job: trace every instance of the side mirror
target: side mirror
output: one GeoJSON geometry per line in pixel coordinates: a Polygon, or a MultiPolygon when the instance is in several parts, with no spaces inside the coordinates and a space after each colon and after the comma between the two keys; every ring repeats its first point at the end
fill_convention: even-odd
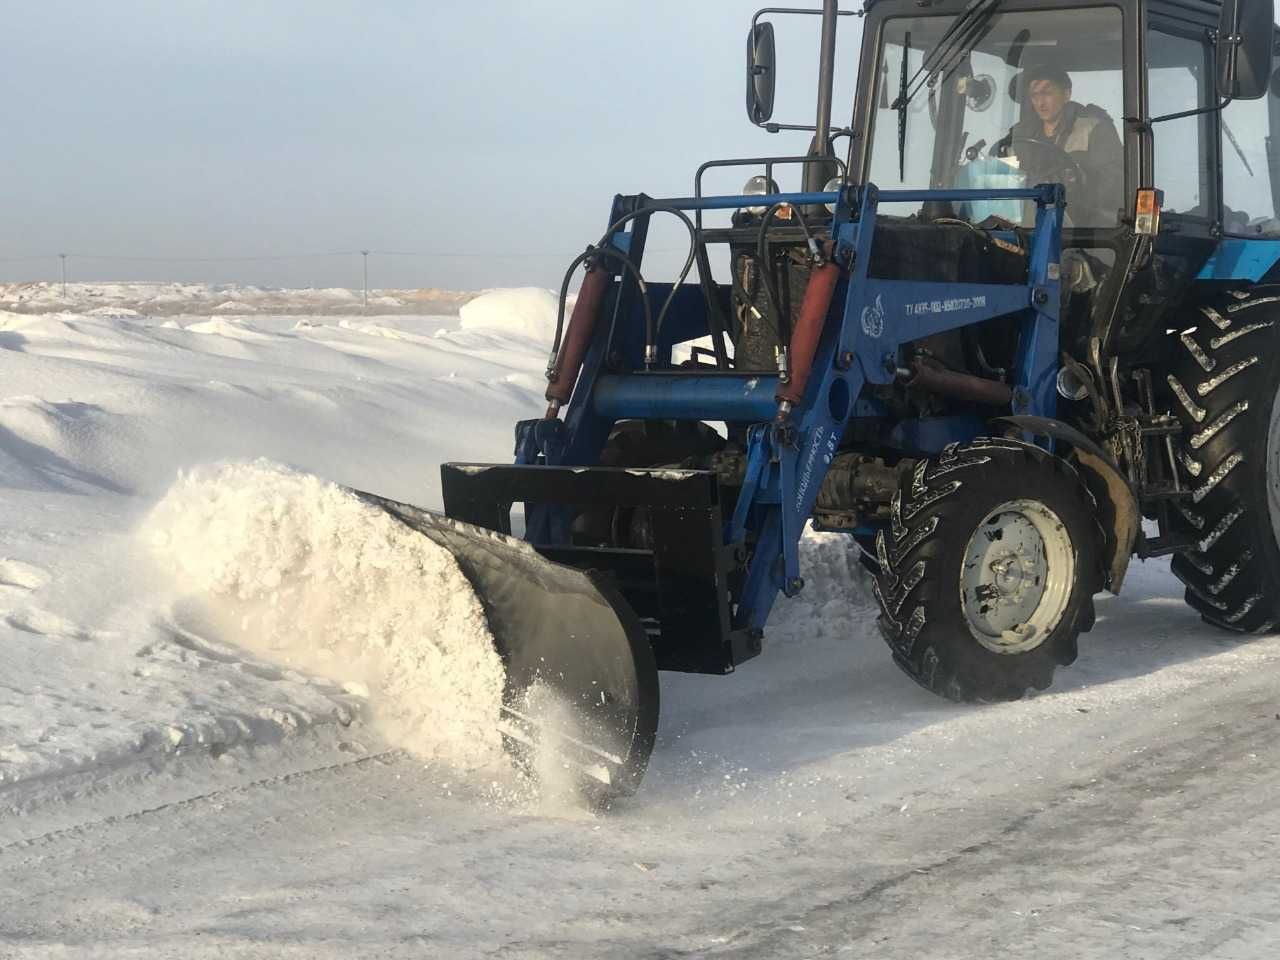
{"type": "Polygon", "coordinates": [[[775,40],[773,24],[767,22],[755,24],[749,34],[747,40],[747,81],[746,102],[748,115],[752,123],[758,125],[766,123],[773,115],[776,77],[775,64],[775,40]]]}
{"type": "Polygon", "coordinates": [[[1224,0],[1220,15],[1217,40],[1218,75],[1217,80],[1218,93],[1221,97],[1244,100],[1258,99],[1266,95],[1272,71],[1274,0],[1224,0]]]}

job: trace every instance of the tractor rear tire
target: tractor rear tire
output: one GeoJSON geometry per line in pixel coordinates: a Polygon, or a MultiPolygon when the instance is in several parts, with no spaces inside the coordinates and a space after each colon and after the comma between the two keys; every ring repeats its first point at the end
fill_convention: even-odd
{"type": "Polygon", "coordinates": [[[898,665],[922,687],[954,701],[994,701],[1019,700],[1029,688],[1047,689],[1057,667],[1076,660],[1078,634],[1093,627],[1093,596],[1102,586],[1102,532],[1095,518],[1095,501],[1070,464],[1038,447],[1013,439],[983,438],[967,444],[952,444],[936,457],[920,461],[894,494],[891,527],[878,535],[876,595],[881,607],[880,627],[898,665]]]}
{"type": "Polygon", "coordinates": [[[1175,554],[1170,569],[1185,586],[1185,601],[1211,624],[1237,632],[1259,632],[1270,628],[1276,620],[1280,585],[1280,425],[1280,287],[1271,286],[1227,293],[1191,311],[1175,335],[1175,359],[1165,380],[1171,393],[1170,404],[1185,429],[1176,441],[1180,475],[1193,494],[1176,509],[1198,543],[1195,549],[1175,554]]]}

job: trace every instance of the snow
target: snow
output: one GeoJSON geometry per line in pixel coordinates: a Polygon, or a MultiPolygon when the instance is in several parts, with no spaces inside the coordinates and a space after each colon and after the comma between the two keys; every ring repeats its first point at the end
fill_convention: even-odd
{"type": "MultiPolygon", "coordinates": [[[[217,313],[252,313],[257,312],[257,308],[250,304],[245,303],[239,300],[234,299],[225,301],[213,307],[213,311],[217,313]]],[[[112,308],[98,308],[110,310],[112,308]]]]}
{"type": "MultiPolygon", "coordinates": [[[[279,289],[225,284],[167,282],[67,283],[65,296],[61,283],[40,281],[0,284],[0,309],[24,313],[46,313],[61,309],[94,316],[162,316],[231,313],[344,314],[360,307],[361,292],[340,288],[279,289]]],[[[476,294],[428,288],[412,290],[369,290],[369,304],[377,312],[423,316],[436,314],[456,317],[457,310],[476,294]]]]}
{"type": "Polygon", "coordinates": [[[281,666],[327,679],[370,696],[374,723],[386,741],[424,758],[468,768],[501,764],[502,750],[497,728],[505,675],[478,601],[450,553],[333,483],[263,462],[200,468],[184,473],[144,523],[141,533],[178,589],[195,601],[196,609],[183,611],[216,635],[281,666]]]}
{"type": "Polygon", "coordinates": [[[547,291],[378,291],[399,301],[363,313],[355,295],[197,285],[116,284],[0,286],[0,897],[0,955],[297,956],[988,956],[1006,949],[1048,957],[1177,956],[1270,957],[1278,938],[1276,677],[1280,639],[1235,637],[1206,626],[1187,610],[1165,560],[1133,566],[1123,598],[1099,598],[1097,625],[1050,691],[1015,704],[958,707],[918,690],[890,661],[853,545],[841,535],[809,535],[801,546],[805,592],[776,606],[761,655],[728,677],[663,674],[659,737],[641,792],[604,815],[513,800],[481,734],[499,680],[470,596],[446,558],[384,526],[335,484],[438,508],[440,460],[507,460],[513,422],[538,412],[555,297],[547,291]]]}
{"type": "MultiPolygon", "coordinates": [[[[266,633],[250,639],[209,618],[194,622],[167,570],[159,571],[136,530],[184,470],[268,457],[302,474],[426,506],[439,506],[439,461],[446,454],[473,461],[506,455],[512,423],[537,404],[543,357],[513,349],[501,333],[459,330],[457,314],[355,316],[269,312],[231,318],[212,308],[231,299],[227,290],[195,302],[205,313],[173,313],[138,294],[137,284],[84,289],[74,311],[55,301],[47,311],[0,312],[0,485],[0,675],[22,681],[0,685],[0,783],[14,785],[83,772],[149,764],[191,750],[280,743],[319,727],[369,726],[364,740],[414,746],[425,755],[448,755],[449,737],[431,744],[422,727],[445,703],[409,705],[405,686],[421,679],[425,649],[396,648],[389,663],[398,673],[381,684],[362,677],[371,694],[360,697],[343,686],[352,677],[303,669],[262,646],[266,633]],[[134,304],[125,311],[97,309],[112,298],[134,304]],[[370,704],[390,693],[382,711],[370,704]]],[[[399,615],[411,628],[449,608],[405,601],[382,609],[384,629],[399,615]]],[[[289,503],[283,474],[264,503],[289,503]]],[[[189,543],[211,546],[214,526],[189,543]]],[[[351,643],[373,643],[372,635],[351,634],[351,643]]],[[[259,297],[243,290],[239,303],[259,297]]]]}
{"type": "Polygon", "coordinates": [[[549,348],[554,336],[558,307],[558,298],[552,291],[536,288],[518,288],[514,289],[487,291],[460,308],[461,328],[502,331],[543,343],[549,348]]]}

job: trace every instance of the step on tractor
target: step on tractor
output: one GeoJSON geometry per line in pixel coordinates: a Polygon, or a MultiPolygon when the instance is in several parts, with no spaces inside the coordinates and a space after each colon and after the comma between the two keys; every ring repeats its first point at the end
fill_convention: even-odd
{"type": "Polygon", "coordinates": [[[1130,559],[1169,556],[1188,605],[1212,626],[1244,633],[1268,629],[1280,611],[1280,164],[1272,133],[1280,128],[1273,0],[870,0],[856,13],[827,0],[821,10],[766,9],[752,19],[747,40],[747,112],[767,132],[803,131],[805,153],[709,161],[695,173],[691,197],[615,196],[604,233],[568,266],[547,373],[545,413],[515,425],[514,463],[442,465],[445,517],[381,500],[377,502],[451,550],[479,593],[509,677],[500,729],[517,757],[542,743],[606,797],[635,790],[658,728],[658,669],[725,675],[762,652],[774,604],[803,590],[799,543],[806,528],[848,534],[874,579],[879,628],[902,672],[924,688],[956,701],[1003,702],[1046,687],[1094,623],[1094,595],[1120,591],[1130,559]],[[816,122],[790,125],[773,121],[777,42],[769,16],[821,17],[816,122]],[[831,124],[837,26],[862,23],[858,86],[848,127],[831,124]],[[645,275],[645,243],[654,217],[669,218],[689,240],[682,270],[664,283],[645,275]],[[531,688],[552,690],[574,722],[553,724],[527,705],[531,688]],[[708,193],[703,181],[731,166],[750,177],[739,195],[708,193]]]}

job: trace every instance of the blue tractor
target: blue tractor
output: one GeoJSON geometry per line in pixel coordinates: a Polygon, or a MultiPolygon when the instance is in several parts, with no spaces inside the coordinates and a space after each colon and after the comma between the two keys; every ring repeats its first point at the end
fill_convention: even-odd
{"type": "Polygon", "coordinates": [[[503,730],[516,752],[548,741],[605,794],[635,790],[655,739],[659,670],[726,674],[762,652],[770,611],[803,589],[799,544],[806,526],[850,535],[875,579],[880,627],[895,662],[917,684],[955,701],[1005,701],[1048,686],[1094,622],[1094,594],[1120,590],[1130,559],[1170,555],[1190,606],[1212,625],[1243,632],[1267,629],[1280,612],[1280,162],[1269,131],[1280,130],[1280,77],[1273,77],[1273,0],[871,0],[855,15],[826,0],[822,10],[761,10],[748,32],[747,112],[762,129],[813,133],[808,153],[705,163],[688,197],[615,196],[603,235],[569,266],[547,373],[546,412],[515,425],[515,463],[443,465],[446,518],[379,501],[451,549],[481,596],[509,676],[503,730]],[[817,120],[811,125],[773,123],[775,39],[767,14],[822,17],[817,120]],[[838,23],[862,17],[860,80],[848,127],[830,124],[838,23]],[[655,216],[676,221],[688,235],[688,257],[673,283],[645,277],[645,241],[655,216]],[[552,689],[577,718],[572,730],[546,723],[525,701],[536,686],[552,689]],[[706,195],[706,174],[733,165],[752,176],[741,195],[706,195]],[[512,538],[512,504],[523,504],[523,528],[512,538]],[[579,268],[586,272],[570,312],[567,295],[579,268]]]}

